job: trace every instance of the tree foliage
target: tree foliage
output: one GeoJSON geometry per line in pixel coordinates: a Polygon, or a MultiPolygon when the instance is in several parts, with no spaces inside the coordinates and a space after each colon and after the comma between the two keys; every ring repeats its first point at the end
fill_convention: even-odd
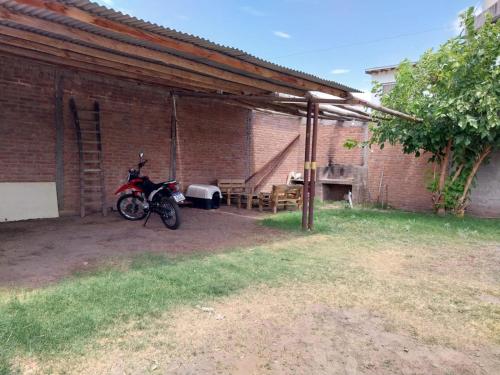
{"type": "MultiPolygon", "coordinates": [[[[414,154],[418,157],[424,151],[430,155],[430,161],[435,162],[439,169],[429,186],[433,192],[436,209],[441,210],[448,207],[461,215],[467,205],[469,193],[479,166],[487,161],[491,152],[500,148],[500,23],[494,24],[489,17],[484,26],[477,30],[474,29],[474,17],[472,7],[461,16],[464,32],[460,35],[451,39],[437,49],[426,51],[416,64],[406,61],[401,62],[396,75],[396,84],[392,91],[382,96],[382,105],[412,114],[424,120],[420,123],[386,117],[373,127],[371,142],[382,146],[385,142],[401,145],[405,153],[414,154]]],[[[381,85],[375,85],[375,91],[381,94],[381,85]]]]}

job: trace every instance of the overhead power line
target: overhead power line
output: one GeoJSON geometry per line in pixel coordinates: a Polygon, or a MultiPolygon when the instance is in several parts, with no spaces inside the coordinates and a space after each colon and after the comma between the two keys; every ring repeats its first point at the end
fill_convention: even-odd
{"type": "Polygon", "coordinates": [[[436,31],[445,30],[452,30],[454,27],[446,26],[447,27],[442,27],[430,29],[418,32],[408,33],[391,36],[367,41],[363,41],[352,43],[346,44],[342,44],[326,48],[302,51],[274,57],[274,59],[283,58],[292,56],[322,52],[324,52],[341,48],[345,48],[355,46],[365,45],[377,43],[384,41],[407,37],[417,35],[423,34],[436,31]]]}

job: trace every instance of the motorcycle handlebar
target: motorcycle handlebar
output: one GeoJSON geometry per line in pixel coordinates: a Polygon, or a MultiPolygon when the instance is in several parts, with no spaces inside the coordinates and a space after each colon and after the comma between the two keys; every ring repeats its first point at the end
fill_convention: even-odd
{"type": "Polygon", "coordinates": [[[138,166],[140,170],[148,161],[147,158],[146,160],[139,162],[138,166]]]}

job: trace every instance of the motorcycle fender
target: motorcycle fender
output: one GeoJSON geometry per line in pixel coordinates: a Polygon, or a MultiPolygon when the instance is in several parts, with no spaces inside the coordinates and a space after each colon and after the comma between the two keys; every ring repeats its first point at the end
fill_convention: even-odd
{"type": "Polygon", "coordinates": [[[132,190],[135,194],[135,192],[139,193],[143,193],[143,190],[131,183],[129,183],[122,185],[115,193],[115,195],[123,192],[128,190],[132,190]]]}
{"type": "Polygon", "coordinates": [[[166,190],[164,186],[161,186],[161,187],[151,192],[148,198],[148,201],[152,201],[156,198],[154,197],[160,198],[163,196],[170,196],[167,189],[166,190]]]}

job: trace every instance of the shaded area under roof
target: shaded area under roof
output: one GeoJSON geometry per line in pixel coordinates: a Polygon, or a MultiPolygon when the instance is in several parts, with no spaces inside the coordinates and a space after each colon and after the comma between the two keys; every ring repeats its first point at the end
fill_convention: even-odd
{"type": "Polygon", "coordinates": [[[319,115],[332,120],[359,120],[365,122],[377,118],[362,109],[371,108],[389,115],[416,121],[414,117],[367,102],[351,94],[359,91],[335,82],[273,64],[236,49],[219,45],[203,39],[143,21],[85,0],[0,0],[0,51],[55,64],[163,86],[173,92],[194,97],[224,100],[253,109],[260,108],[303,117],[306,103],[311,100],[322,104],[319,115]]]}

